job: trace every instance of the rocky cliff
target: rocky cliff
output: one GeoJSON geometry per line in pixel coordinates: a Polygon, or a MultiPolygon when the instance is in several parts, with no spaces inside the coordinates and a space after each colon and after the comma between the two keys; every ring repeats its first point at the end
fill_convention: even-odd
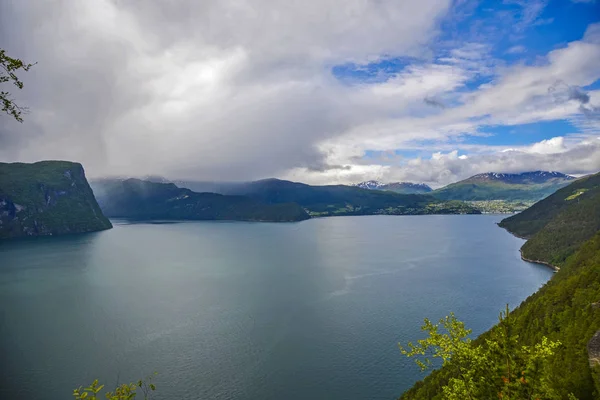
{"type": "Polygon", "coordinates": [[[86,179],[83,167],[78,163],[62,161],[44,161],[31,164],[21,163],[0,163],[0,239],[27,236],[55,235],[103,230],[112,227],[111,223],[103,214],[86,179]]]}

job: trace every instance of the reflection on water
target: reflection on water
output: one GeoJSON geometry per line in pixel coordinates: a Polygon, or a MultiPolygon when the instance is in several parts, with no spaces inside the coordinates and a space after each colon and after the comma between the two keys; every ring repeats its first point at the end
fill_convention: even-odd
{"type": "Polygon", "coordinates": [[[110,385],[157,372],[158,398],[204,399],[346,399],[351,398],[392,399],[422,376],[415,365],[400,356],[395,344],[418,338],[423,317],[436,319],[453,311],[479,334],[493,324],[503,304],[517,305],[553,275],[549,269],[520,261],[518,250],[523,241],[496,227],[499,216],[353,217],[325,218],[287,224],[222,222],[150,223],[116,222],[113,230],[92,234],[0,242],[0,349],[3,360],[0,387],[0,398],[26,398],[54,399],[69,397],[72,388],[98,378],[110,385]]]}

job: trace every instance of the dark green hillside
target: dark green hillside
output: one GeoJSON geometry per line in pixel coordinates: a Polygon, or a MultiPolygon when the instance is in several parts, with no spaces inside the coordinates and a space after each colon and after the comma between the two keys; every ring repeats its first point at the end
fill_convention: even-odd
{"type": "MultiPolygon", "coordinates": [[[[544,336],[553,341],[560,341],[562,344],[547,365],[553,378],[548,384],[556,391],[556,399],[567,399],[570,392],[581,400],[600,399],[600,395],[593,376],[589,363],[587,344],[600,327],[600,173],[576,181],[518,215],[506,219],[500,224],[513,232],[534,236],[522,247],[523,256],[562,266],[549,282],[525,301],[511,314],[515,321],[513,334],[518,336],[519,344],[531,346],[541,341],[544,336]]],[[[449,368],[443,368],[436,371],[402,395],[401,399],[443,399],[442,388],[452,376],[449,368]]],[[[488,332],[477,339],[475,343],[484,343],[482,339],[490,337],[492,333],[488,332]]]]}
{"type": "Polygon", "coordinates": [[[81,164],[64,161],[44,161],[31,164],[19,163],[0,163],[0,238],[47,235],[95,231],[112,228],[111,224],[102,212],[87,181],[81,164]]]}
{"type": "Polygon", "coordinates": [[[275,221],[299,221],[309,218],[308,214],[298,205],[293,203],[275,204],[267,204],[242,196],[229,196],[212,193],[197,193],[188,189],[180,188],[172,183],[157,183],[135,179],[125,180],[100,180],[92,183],[95,192],[102,209],[107,216],[137,219],[212,220],[275,221]]]}
{"type": "Polygon", "coordinates": [[[454,201],[441,201],[429,195],[417,194],[399,194],[391,192],[365,189],[357,187],[340,185],[320,186],[313,186],[300,183],[274,179],[267,179],[233,186],[228,194],[244,195],[265,203],[274,204],[292,202],[297,203],[308,210],[311,215],[316,216],[349,215],[366,215],[381,214],[394,215],[417,214],[441,214],[480,213],[475,208],[463,203],[454,201]]]}
{"type": "Polygon", "coordinates": [[[575,178],[556,172],[537,171],[518,174],[511,174],[489,173],[476,175],[462,181],[457,182],[431,192],[435,197],[445,200],[477,201],[494,200],[517,201],[538,201],[572,182],[575,178]]]}
{"type": "Polygon", "coordinates": [[[512,233],[521,237],[528,238],[539,231],[542,228],[553,218],[562,211],[574,203],[580,201],[598,191],[600,186],[600,173],[599,173],[575,180],[566,187],[559,190],[555,193],[520,213],[503,220],[500,225],[508,230],[512,233]],[[593,192],[587,192],[593,188],[593,192]]]}
{"type": "MultiPolygon", "coordinates": [[[[519,345],[533,345],[540,342],[543,336],[562,343],[555,355],[550,360],[550,372],[554,379],[549,383],[556,391],[558,399],[567,399],[569,393],[573,393],[578,400],[590,400],[599,399],[600,395],[596,390],[586,348],[589,341],[600,328],[600,308],[595,304],[600,298],[600,232],[583,245],[568,261],[565,266],[547,284],[521,304],[511,315],[515,319],[514,332],[519,338],[519,345]]],[[[451,376],[450,371],[446,368],[434,372],[402,395],[401,399],[425,400],[434,399],[444,399],[441,390],[451,376]]],[[[476,342],[481,343],[483,338],[489,337],[489,332],[481,336],[476,342]]]]}
{"type": "Polygon", "coordinates": [[[527,259],[543,261],[558,266],[562,265],[568,256],[574,252],[576,248],[595,234],[600,228],[600,174],[596,174],[578,180],[574,182],[519,214],[509,217],[498,224],[518,236],[530,238],[522,248],[522,256],[527,259]]]}

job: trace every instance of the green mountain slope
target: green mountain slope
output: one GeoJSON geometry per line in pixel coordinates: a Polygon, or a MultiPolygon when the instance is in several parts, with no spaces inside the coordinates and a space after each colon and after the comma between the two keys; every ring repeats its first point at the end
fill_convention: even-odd
{"type": "Polygon", "coordinates": [[[478,201],[493,200],[516,201],[538,201],[572,182],[575,178],[556,172],[536,171],[517,174],[510,174],[490,173],[480,174],[433,191],[432,195],[440,199],[447,200],[478,201]]]}
{"type": "Polygon", "coordinates": [[[574,182],[519,214],[504,219],[499,225],[512,233],[529,239],[522,248],[522,254],[525,259],[542,261],[560,267],[570,255],[585,241],[592,237],[600,228],[600,173],[574,181],[574,182]]]}
{"type": "MultiPolygon", "coordinates": [[[[515,319],[514,330],[519,336],[519,343],[523,345],[533,345],[540,342],[544,335],[551,340],[559,340],[562,344],[551,359],[549,367],[554,378],[550,384],[557,392],[560,399],[567,399],[568,394],[572,393],[580,400],[594,400],[600,398],[595,386],[586,348],[589,341],[600,328],[600,308],[594,304],[600,300],[600,232],[583,245],[568,261],[565,267],[555,274],[549,282],[515,309],[511,314],[515,319]]],[[[400,399],[409,400],[444,399],[441,389],[452,375],[448,369],[441,369],[434,372],[402,395],[400,399]]],[[[484,334],[478,340],[479,342],[489,334],[484,334]]]]}
{"type": "Polygon", "coordinates": [[[0,163],[0,238],[7,238],[25,236],[52,235],[95,231],[112,228],[111,223],[103,214],[86,179],[83,167],[78,163],[62,161],[44,161],[31,164],[19,163],[0,163]]]}
{"type": "Polygon", "coordinates": [[[102,180],[91,182],[101,207],[107,216],[137,219],[212,220],[270,221],[277,222],[306,220],[310,217],[299,205],[293,203],[267,204],[242,196],[229,196],[212,193],[197,193],[185,188],[180,188],[172,183],[158,183],[133,179],[125,180],[102,180]]]}
{"type": "Polygon", "coordinates": [[[441,214],[480,213],[475,208],[461,202],[451,201],[442,201],[428,195],[420,194],[398,194],[393,192],[364,189],[358,187],[341,185],[315,186],[275,179],[269,179],[241,184],[230,187],[223,193],[247,196],[266,203],[273,204],[293,202],[297,203],[309,211],[312,216],[357,215],[373,215],[377,214],[396,215],[425,214],[441,214]]]}
{"type": "MultiPolygon", "coordinates": [[[[600,328],[600,217],[598,185],[600,181],[600,173],[576,181],[522,213],[502,221],[501,225],[514,232],[531,235],[531,239],[522,248],[523,255],[533,257],[537,260],[560,265],[560,269],[548,283],[522,303],[511,315],[515,318],[514,333],[519,336],[519,344],[532,346],[540,342],[543,337],[563,343],[551,359],[549,367],[554,378],[550,384],[556,391],[559,399],[566,399],[569,393],[573,393],[580,400],[600,399],[593,372],[590,368],[587,347],[589,341],[600,328]]],[[[443,399],[441,389],[452,375],[449,369],[443,368],[436,371],[402,395],[401,399],[443,399]]],[[[475,341],[480,343],[491,334],[487,332],[475,341]]]]}

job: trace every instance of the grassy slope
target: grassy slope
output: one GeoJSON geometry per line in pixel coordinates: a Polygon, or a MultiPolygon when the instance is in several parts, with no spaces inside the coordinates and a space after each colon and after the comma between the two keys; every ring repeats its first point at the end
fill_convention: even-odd
{"type": "Polygon", "coordinates": [[[0,163],[0,238],[36,235],[51,235],[102,230],[113,227],[102,213],[87,181],[81,164],[64,161],[44,161],[31,164],[19,163],[0,163]]]}
{"type": "Polygon", "coordinates": [[[193,220],[234,220],[257,221],[271,221],[278,222],[303,220],[309,218],[308,214],[299,206],[293,203],[279,204],[266,204],[241,196],[228,196],[212,193],[197,193],[188,189],[180,188],[171,183],[156,183],[134,179],[130,179],[123,181],[99,181],[93,183],[100,204],[106,214],[111,217],[120,217],[136,219],[170,219],[193,220]]]}
{"type": "Polygon", "coordinates": [[[570,255],[585,241],[594,235],[600,228],[600,174],[596,174],[574,182],[519,214],[504,219],[499,225],[519,236],[530,238],[522,248],[522,254],[524,258],[543,261],[560,267],[570,255]]]}
{"type": "Polygon", "coordinates": [[[488,200],[525,201],[537,201],[553,193],[568,184],[568,181],[558,180],[552,180],[547,183],[539,184],[512,184],[496,181],[478,181],[467,179],[467,180],[454,183],[434,191],[431,194],[440,199],[447,200],[475,201],[488,200]]]}

